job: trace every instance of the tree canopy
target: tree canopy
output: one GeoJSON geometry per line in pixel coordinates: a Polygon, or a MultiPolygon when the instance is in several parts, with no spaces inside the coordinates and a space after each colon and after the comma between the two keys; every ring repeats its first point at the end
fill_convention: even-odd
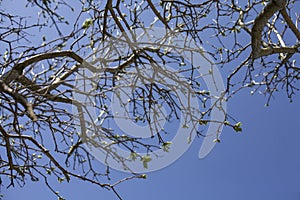
{"type": "Polygon", "coordinates": [[[299,89],[299,73],[300,33],[298,25],[300,17],[299,12],[300,1],[295,0],[243,1],[214,0],[210,1],[186,1],[164,0],[157,1],[109,0],[105,1],[79,0],[70,2],[63,0],[29,0],[20,2],[12,1],[19,6],[7,6],[8,0],[2,0],[0,10],[0,123],[0,165],[1,183],[8,187],[18,184],[22,186],[28,181],[43,181],[61,199],[48,181],[49,177],[57,177],[58,181],[69,181],[75,178],[95,184],[115,192],[118,198],[122,199],[115,189],[116,185],[132,178],[147,178],[144,174],[130,166],[129,162],[138,160],[143,168],[147,169],[153,158],[149,156],[151,152],[172,152],[173,128],[164,123],[177,124],[188,145],[196,135],[207,138],[213,142],[220,142],[219,136],[224,126],[232,128],[233,132],[242,131],[241,124],[226,111],[226,104],[235,93],[245,88],[249,88],[252,95],[257,92],[265,94],[267,105],[276,91],[284,90],[291,101],[299,89]],[[113,164],[133,174],[125,179],[110,182],[110,168],[113,164]],[[99,170],[97,166],[97,150],[103,154],[102,160],[107,166],[99,170]],[[211,125],[213,136],[209,138],[199,127],[211,125]],[[134,124],[141,127],[134,136],[127,134],[134,129],[134,124]],[[131,154],[127,157],[114,149],[123,149],[131,154]]]}

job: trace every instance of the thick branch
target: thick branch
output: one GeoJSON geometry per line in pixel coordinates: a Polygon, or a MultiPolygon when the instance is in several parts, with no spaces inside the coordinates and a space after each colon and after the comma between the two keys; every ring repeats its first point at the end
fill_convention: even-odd
{"type": "Polygon", "coordinates": [[[262,32],[268,21],[276,12],[284,8],[286,4],[286,0],[272,0],[271,2],[267,4],[267,5],[262,11],[256,18],[254,21],[254,24],[252,28],[252,54],[252,58],[254,59],[258,58],[262,56],[261,52],[262,52],[261,46],[262,42],[262,32]]]}
{"type": "Polygon", "coordinates": [[[293,54],[300,51],[298,50],[299,46],[300,45],[297,45],[293,47],[286,47],[270,48],[262,48],[260,54],[260,56],[258,57],[266,56],[274,54],[284,53],[293,54]]]}
{"type": "Polygon", "coordinates": [[[28,59],[20,63],[16,64],[13,68],[13,69],[18,71],[21,72],[28,66],[32,64],[43,60],[55,58],[62,57],[68,57],[72,58],[78,62],[81,63],[83,62],[83,58],[82,58],[72,51],[63,51],[59,52],[55,52],[45,53],[39,54],[28,59]]]}
{"type": "Polygon", "coordinates": [[[15,65],[10,71],[5,74],[4,74],[2,78],[4,83],[8,84],[14,80],[18,78],[19,75],[22,75],[24,69],[28,66],[32,64],[43,60],[61,57],[68,57],[72,58],[78,62],[81,63],[83,62],[83,58],[82,58],[72,51],[62,51],[60,52],[56,52],[44,53],[36,55],[22,62],[15,65]]]}
{"type": "Polygon", "coordinates": [[[0,79],[0,91],[2,91],[8,94],[15,99],[16,102],[21,103],[28,113],[28,116],[34,121],[38,120],[33,110],[32,104],[27,101],[27,99],[20,94],[16,92],[2,81],[0,79]]]}
{"type": "Polygon", "coordinates": [[[285,9],[282,9],[280,12],[283,17],[287,23],[290,28],[293,32],[299,41],[300,41],[300,32],[297,28],[293,22],[285,9]]]}

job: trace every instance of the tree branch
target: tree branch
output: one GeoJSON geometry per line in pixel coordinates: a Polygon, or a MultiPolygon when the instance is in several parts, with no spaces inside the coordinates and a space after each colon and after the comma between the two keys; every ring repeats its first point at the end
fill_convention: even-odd
{"type": "MultiPolygon", "coordinates": [[[[252,44],[252,58],[253,60],[258,58],[262,56],[262,50],[261,46],[262,42],[262,32],[268,21],[278,10],[284,9],[284,8],[286,4],[286,0],[272,0],[272,1],[267,4],[267,5],[257,17],[255,18],[253,27],[252,28],[252,35],[251,40],[252,44]]],[[[277,49],[276,51],[273,52],[277,52],[277,49]]],[[[264,54],[266,53],[265,51],[264,54]]]]}
{"type": "Polygon", "coordinates": [[[284,53],[293,54],[300,51],[298,50],[299,46],[300,45],[297,45],[293,47],[283,47],[271,48],[273,47],[266,48],[262,48],[260,54],[260,56],[258,57],[266,56],[274,54],[284,53]]]}
{"type": "Polygon", "coordinates": [[[72,51],[62,51],[60,52],[56,52],[44,53],[33,56],[30,58],[22,62],[17,64],[9,71],[3,75],[2,79],[4,83],[8,84],[14,80],[18,78],[19,75],[22,75],[24,69],[28,66],[32,64],[43,60],[61,57],[68,57],[72,58],[78,62],[81,63],[83,62],[83,58],[82,58],[72,51]]]}
{"type": "Polygon", "coordinates": [[[10,143],[8,135],[2,126],[0,124],[0,131],[2,134],[4,138],[5,142],[6,152],[8,160],[8,164],[10,168],[10,181],[11,181],[10,185],[14,186],[13,176],[13,172],[14,166],[12,158],[11,151],[10,143]]]}
{"type": "Polygon", "coordinates": [[[159,12],[155,7],[151,0],[147,0],[148,4],[154,13],[163,24],[169,29],[170,29],[170,28],[166,20],[161,16],[159,12]]]}
{"type": "MultiPolygon", "coordinates": [[[[62,167],[58,162],[51,154],[48,149],[47,149],[33,138],[31,136],[25,135],[7,134],[8,137],[12,138],[16,138],[28,140],[30,141],[42,151],[54,164],[64,175],[67,181],[71,180],[70,179],[69,174],[69,172],[62,167]]],[[[0,130],[1,132],[1,128],[0,130]]]]}
{"type": "Polygon", "coordinates": [[[2,91],[8,94],[15,99],[16,102],[21,103],[28,113],[28,115],[33,121],[37,121],[37,118],[33,110],[32,104],[27,101],[27,99],[20,94],[16,92],[2,81],[1,79],[0,81],[0,91],[2,91]]]}
{"type": "Polygon", "coordinates": [[[286,10],[287,9],[282,9],[280,12],[283,17],[287,23],[290,28],[293,32],[299,41],[300,41],[300,32],[295,25],[289,16],[286,10]]]}

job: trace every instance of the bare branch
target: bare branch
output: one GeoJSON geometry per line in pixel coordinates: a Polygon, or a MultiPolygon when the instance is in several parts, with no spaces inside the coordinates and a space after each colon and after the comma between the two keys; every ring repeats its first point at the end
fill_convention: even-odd
{"type": "Polygon", "coordinates": [[[280,11],[280,12],[284,18],[288,25],[294,33],[298,40],[300,41],[300,32],[295,25],[288,14],[286,10],[287,9],[283,9],[281,10],[280,11]]]}

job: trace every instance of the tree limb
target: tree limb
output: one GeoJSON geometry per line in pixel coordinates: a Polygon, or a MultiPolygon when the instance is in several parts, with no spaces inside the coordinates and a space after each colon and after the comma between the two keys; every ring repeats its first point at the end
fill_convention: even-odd
{"type": "Polygon", "coordinates": [[[1,79],[0,81],[0,91],[2,91],[8,94],[15,99],[16,102],[21,103],[28,113],[28,115],[33,121],[37,121],[37,118],[33,110],[32,104],[27,101],[27,99],[20,94],[16,92],[2,81],[1,79]]]}
{"type": "Polygon", "coordinates": [[[286,10],[287,9],[282,9],[280,12],[283,17],[287,23],[290,28],[293,32],[299,41],[300,41],[300,32],[295,25],[289,16],[286,10]]]}
{"type": "Polygon", "coordinates": [[[67,181],[71,180],[70,179],[69,174],[69,172],[61,166],[58,162],[51,154],[48,149],[47,149],[33,138],[33,137],[26,135],[6,134],[10,138],[18,138],[28,140],[30,141],[42,151],[54,164],[64,175],[67,181]]]}
{"type": "MultiPolygon", "coordinates": [[[[265,50],[263,54],[262,55],[262,50],[261,46],[262,42],[262,32],[266,24],[271,17],[278,11],[284,9],[284,8],[286,4],[286,0],[272,0],[272,1],[267,4],[267,5],[257,17],[255,18],[253,27],[252,28],[252,35],[251,39],[252,51],[252,59],[254,60],[262,56],[267,53],[266,52],[265,50]]],[[[267,51],[270,52],[280,52],[277,50],[273,51],[267,51]]],[[[267,54],[267,55],[271,55],[269,54],[267,54]]]]}

